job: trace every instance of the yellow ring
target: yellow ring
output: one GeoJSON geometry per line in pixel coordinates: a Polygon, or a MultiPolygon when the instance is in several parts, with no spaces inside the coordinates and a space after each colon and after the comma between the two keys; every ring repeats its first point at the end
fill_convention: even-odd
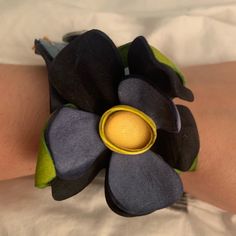
{"type": "Polygon", "coordinates": [[[151,118],[141,111],[133,107],[126,105],[117,105],[106,111],[102,116],[99,123],[99,133],[101,138],[104,143],[109,149],[118,153],[132,155],[140,154],[145,152],[151,148],[151,147],[155,142],[157,135],[157,127],[155,123],[151,118]],[[120,148],[108,140],[105,134],[105,124],[109,116],[116,111],[128,111],[133,113],[137,115],[147,122],[151,129],[151,137],[149,141],[143,148],[139,149],[120,148]]]}

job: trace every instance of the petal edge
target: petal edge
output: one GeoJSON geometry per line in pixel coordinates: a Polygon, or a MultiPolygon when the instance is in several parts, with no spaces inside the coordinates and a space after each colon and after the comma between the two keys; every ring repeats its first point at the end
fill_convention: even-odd
{"type": "Polygon", "coordinates": [[[121,155],[117,153],[113,153],[112,158],[111,156],[108,172],[108,184],[107,182],[108,189],[107,193],[119,210],[130,216],[146,215],[154,211],[171,205],[181,197],[183,192],[183,186],[178,174],[162,160],[162,158],[151,151],[131,157],[127,155],[121,155]]]}

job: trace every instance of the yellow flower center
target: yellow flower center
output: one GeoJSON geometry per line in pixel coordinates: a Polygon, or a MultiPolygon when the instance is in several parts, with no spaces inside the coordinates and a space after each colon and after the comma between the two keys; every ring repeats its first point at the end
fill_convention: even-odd
{"type": "Polygon", "coordinates": [[[119,105],[112,108],[105,112],[101,118],[99,125],[99,130],[100,136],[106,146],[113,151],[124,154],[128,154],[133,155],[142,153],[148,150],[154,144],[156,137],[156,126],[154,122],[151,118],[141,111],[133,107],[125,105],[119,105]]]}

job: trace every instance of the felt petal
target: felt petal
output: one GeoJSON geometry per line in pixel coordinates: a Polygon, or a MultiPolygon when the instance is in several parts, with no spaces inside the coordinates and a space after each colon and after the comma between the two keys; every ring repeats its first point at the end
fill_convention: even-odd
{"type": "Polygon", "coordinates": [[[106,188],[108,188],[106,192],[109,206],[113,205],[118,209],[117,213],[131,216],[135,216],[148,214],[158,209],[170,206],[182,197],[183,191],[182,183],[178,174],[164,162],[162,158],[158,155],[149,150],[145,153],[133,156],[114,153],[111,157],[109,165],[106,188]]]}
{"type": "Polygon", "coordinates": [[[65,43],[59,43],[50,41],[47,39],[36,39],[34,43],[35,51],[35,53],[41,55],[45,61],[45,63],[49,66],[50,64],[57,55],[67,44],[65,43]]]}
{"type": "Polygon", "coordinates": [[[151,48],[145,38],[140,36],[134,40],[130,46],[128,54],[128,60],[129,70],[131,74],[143,75],[146,79],[149,82],[159,89],[171,98],[178,97],[185,100],[189,101],[193,101],[194,97],[190,89],[186,88],[183,84],[182,80],[176,72],[169,66],[165,64],[158,61],[155,56],[151,48]]]}
{"type": "Polygon", "coordinates": [[[56,88],[57,92],[66,100],[74,104],[83,110],[100,114],[112,106],[117,104],[118,99],[117,96],[117,91],[118,83],[124,75],[124,70],[120,56],[118,51],[114,44],[109,37],[102,32],[97,30],[91,30],[77,37],[73,40],[64,48],[59,53],[53,62],[49,72],[52,85],[56,88]]]}
{"type": "Polygon", "coordinates": [[[90,167],[95,164],[100,155],[102,155],[106,148],[101,140],[97,131],[98,129],[99,117],[96,115],[91,113],[68,107],[64,107],[54,114],[49,121],[48,126],[46,130],[45,135],[46,142],[52,156],[56,170],[57,176],[62,179],[67,180],[75,180],[82,176],[86,174],[90,167]]]}
{"type": "Polygon", "coordinates": [[[186,171],[190,169],[199,151],[200,144],[199,140],[199,136],[195,120],[190,110],[186,106],[180,105],[176,105],[179,112],[181,121],[181,129],[179,133],[170,133],[163,130],[157,130],[157,139],[155,144],[153,145],[152,150],[161,155],[169,165],[173,166],[172,167],[182,171],[186,171]]]}
{"type": "Polygon", "coordinates": [[[96,176],[101,169],[106,167],[108,164],[109,158],[111,154],[110,150],[106,149],[95,161],[94,164],[90,166],[88,170],[82,175],[78,178],[74,180],[65,180],[58,177],[55,178],[51,183],[52,195],[54,199],[60,201],[71,197],[83,190],[96,176]]]}
{"type": "MultiPolygon", "coordinates": [[[[43,58],[47,66],[47,69],[49,72],[52,62],[57,55],[66,45],[65,43],[59,43],[50,41],[47,39],[38,39],[40,40],[35,40],[35,53],[41,55],[43,58]]],[[[48,74],[50,95],[50,113],[61,107],[68,102],[60,96],[53,86],[51,85],[50,74],[48,74]]]]}
{"type": "Polygon", "coordinates": [[[120,103],[123,104],[132,106],[142,111],[152,118],[155,122],[158,128],[166,130],[172,132],[178,132],[181,125],[178,112],[173,102],[167,97],[163,96],[160,92],[147,82],[145,80],[138,78],[129,78],[122,81],[119,86],[118,92],[120,103]]]}
{"type": "MultiPolygon", "coordinates": [[[[173,63],[169,58],[156,48],[152,46],[150,46],[153,53],[156,59],[157,60],[161,63],[162,63],[168,66],[176,72],[179,77],[182,81],[183,84],[187,83],[186,82],[185,78],[183,74],[178,67],[178,66],[173,63]]],[[[118,50],[121,56],[124,67],[128,67],[128,54],[129,48],[131,44],[132,43],[127,43],[118,47],[118,50]]]]}
{"type": "Polygon", "coordinates": [[[68,42],[69,43],[73,40],[86,32],[86,30],[80,30],[82,31],[78,31],[70,32],[66,34],[62,37],[62,39],[64,42],[68,42]]]}

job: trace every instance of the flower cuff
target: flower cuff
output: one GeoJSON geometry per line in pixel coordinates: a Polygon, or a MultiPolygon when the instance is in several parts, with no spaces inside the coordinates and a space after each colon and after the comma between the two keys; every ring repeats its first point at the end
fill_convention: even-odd
{"type": "Polygon", "coordinates": [[[56,43],[43,39],[35,40],[36,53],[42,55],[47,65],[50,90],[50,99],[51,115],[42,133],[35,178],[35,185],[40,188],[51,186],[53,199],[60,200],[69,198],[83,190],[93,179],[101,169],[106,168],[105,185],[105,194],[108,205],[116,213],[125,216],[137,216],[144,215],[171,205],[183,195],[183,188],[179,175],[180,171],[193,171],[196,167],[199,148],[199,137],[196,124],[191,112],[186,106],[173,104],[173,98],[177,97],[192,102],[194,98],[190,89],[185,87],[185,80],[179,69],[166,57],[159,51],[149,45],[144,37],[138,37],[132,42],[117,48],[108,36],[98,30],[91,30],[84,33],[72,35],[65,37],[65,43],[56,43]]]}

